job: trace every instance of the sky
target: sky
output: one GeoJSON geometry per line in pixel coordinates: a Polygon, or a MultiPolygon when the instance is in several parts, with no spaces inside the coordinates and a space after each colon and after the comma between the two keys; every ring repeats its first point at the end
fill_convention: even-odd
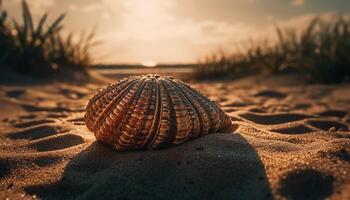
{"type": "MultiPolygon", "coordinates": [[[[161,63],[193,63],[214,51],[221,50],[229,52],[248,39],[268,37],[272,34],[273,24],[284,26],[301,28],[317,14],[326,18],[341,13],[346,15],[350,14],[350,0],[27,0],[37,22],[40,15],[49,12],[52,20],[61,13],[66,12],[67,16],[64,22],[66,33],[88,31],[97,26],[96,39],[102,40],[102,44],[92,50],[98,63],[113,64],[142,63],[147,61],[161,63]]],[[[4,6],[14,18],[20,17],[20,0],[4,0],[4,6]]]]}

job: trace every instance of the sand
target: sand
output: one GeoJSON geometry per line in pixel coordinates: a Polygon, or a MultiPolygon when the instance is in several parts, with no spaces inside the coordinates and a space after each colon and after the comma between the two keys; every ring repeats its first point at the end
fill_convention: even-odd
{"type": "Polygon", "coordinates": [[[230,81],[193,83],[191,84],[218,102],[233,120],[232,129],[202,137],[172,148],[150,151],[138,151],[118,152],[99,143],[85,126],[83,117],[85,105],[93,93],[106,84],[92,84],[78,85],[63,83],[35,84],[9,84],[0,86],[0,199],[107,199],[298,199],[350,199],[350,85],[323,85],[301,84],[297,78],[275,77],[252,77],[236,81],[230,81]]]}

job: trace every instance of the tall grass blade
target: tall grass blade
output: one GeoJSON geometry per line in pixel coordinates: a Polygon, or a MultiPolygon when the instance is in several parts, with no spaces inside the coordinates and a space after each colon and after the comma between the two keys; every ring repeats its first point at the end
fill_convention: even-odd
{"type": "Polygon", "coordinates": [[[22,9],[23,21],[25,28],[26,36],[28,33],[28,37],[30,35],[31,37],[34,33],[34,28],[32,16],[30,10],[26,1],[27,0],[22,0],[22,9]]]}
{"type": "Polygon", "coordinates": [[[38,38],[42,39],[41,37],[43,33],[43,27],[47,19],[48,15],[46,12],[40,19],[36,30],[35,38],[37,38],[38,40],[38,38]]]}
{"type": "Polygon", "coordinates": [[[63,20],[65,18],[65,14],[61,14],[51,25],[48,29],[43,39],[46,40],[47,36],[48,37],[54,33],[61,29],[62,28],[59,28],[57,27],[61,27],[60,24],[63,20]]]}

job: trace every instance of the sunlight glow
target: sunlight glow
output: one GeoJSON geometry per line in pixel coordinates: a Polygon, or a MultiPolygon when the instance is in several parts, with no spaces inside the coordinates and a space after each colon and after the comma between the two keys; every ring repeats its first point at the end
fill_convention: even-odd
{"type": "Polygon", "coordinates": [[[153,61],[143,61],[142,64],[144,67],[153,67],[157,66],[157,62],[153,61]]]}

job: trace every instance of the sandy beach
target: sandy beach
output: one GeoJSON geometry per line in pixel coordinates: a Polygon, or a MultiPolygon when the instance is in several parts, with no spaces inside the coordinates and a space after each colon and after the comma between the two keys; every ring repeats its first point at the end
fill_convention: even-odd
{"type": "Polygon", "coordinates": [[[303,84],[296,78],[275,76],[273,77],[252,77],[234,81],[195,82],[191,84],[219,103],[232,119],[233,123],[231,130],[207,135],[175,147],[159,150],[118,152],[103,145],[96,141],[92,133],[87,130],[83,117],[86,104],[93,94],[107,83],[93,83],[82,85],[63,83],[35,84],[9,84],[0,86],[0,199],[157,199],[346,199],[350,199],[350,106],[350,84],[325,86],[321,85],[303,84]]]}

